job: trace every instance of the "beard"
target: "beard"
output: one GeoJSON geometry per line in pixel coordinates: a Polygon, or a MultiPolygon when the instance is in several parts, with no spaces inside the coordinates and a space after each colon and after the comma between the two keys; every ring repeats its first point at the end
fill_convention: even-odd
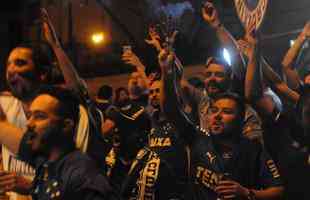
{"type": "Polygon", "coordinates": [[[130,104],[131,104],[131,102],[129,98],[125,98],[127,99],[122,99],[116,102],[115,105],[119,107],[124,107],[130,104]]]}
{"type": "Polygon", "coordinates": [[[64,139],[63,126],[60,124],[56,124],[48,126],[44,132],[40,134],[31,128],[28,128],[27,132],[25,137],[27,137],[26,143],[31,146],[31,154],[33,157],[37,157],[41,156],[46,157],[48,156],[52,148],[57,146],[69,144],[68,140],[64,139]]]}
{"type": "Polygon", "coordinates": [[[34,76],[32,73],[28,73],[23,75],[22,76],[17,74],[13,75],[12,76],[8,78],[8,85],[11,91],[14,96],[21,100],[25,100],[29,99],[33,96],[34,96],[37,86],[38,88],[39,81],[35,81],[34,76]]]}
{"type": "Polygon", "coordinates": [[[219,93],[226,91],[225,86],[225,84],[221,83],[216,82],[218,81],[210,81],[207,86],[206,88],[209,96],[213,96],[219,93]],[[212,91],[213,92],[209,91],[213,89],[210,88],[216,88],[217,91],[216,92],[212,91]]]}
{"type": "Polygon", "coordinates": [[[150,105],[155,109],[160,109],[160,104],[159,99],[151,99],[150,101],[150,105]]]}
{"type": "Polygon", "coordinates": [[[137,85],[130,84],[132,85],[129,87],[129,91],[132,95],[137,96],[138,96],[142,95],[143,91],[143,89],[137,85]]]}

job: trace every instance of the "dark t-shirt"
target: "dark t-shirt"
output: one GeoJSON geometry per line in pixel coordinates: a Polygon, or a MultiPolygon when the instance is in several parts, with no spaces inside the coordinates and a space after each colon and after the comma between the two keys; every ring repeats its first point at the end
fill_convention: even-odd
{"type": "Polygon", "coordinates": [[[128,105],[121,107],[112,106],[106,110],[106,118],[112,120],[115,124],[113,135],[113,147],[107,156],[106,155],[107,173],[111,182],[118,187],[121,187],[122,182],[126,176],[128,171],[130,167],[131,162],[136,156],[138,151],[146,145],[148,133],[150,128],[150,121],[148,116],[145,111],[144,107],[134,103],[130,102],[128,105]]]}
{"type": "Polygon", "coordinates": [[[240,141],[234,145],[231,152],[224,152],[220,153],[214,149],[214,144],[213,140],[210,136],[199,134],[195,138],[192,144],[191,156],[192,160],[192,170],[194,197],[196,199],[207,199],[212,200],[217,198],[217,195],[214,190],[218,183],[223,178],[227,178],[235,181],[248,188],[257,189],[264,189],[269,187],[282,185],[281,184],[280,176],[273,161],[267,153],[263,149],[261,145],[247,139],[240,138],[240,141]]]}
{"type": "Polygon", "coordinates": [[[276,121],[271,118],[265,118],[263,122],[264,128],[264,137],[265,145],[268,151],[269,151],[279,167],[279,170],[282,175],[286,188],[286,193],[287,199],[310,200],[310,192],[309,188],[310,182],[310,165],[309,161],[310,157],[309,148],[305,145],[307,140],[303,134],[303,130],[298,124],[291,112],[290,115],[284,114],[280,115],[276,121]]]}
{"type": "Polygon", "coordinates": [[[105,140],[102,136],[101,130],[102,120],[102,114],[93,103],[88,103],[88,105],[84,107],[87,108],[88,115],[89,119],[89,136],[87,148],[87,152],[90,157],[95,160],[102,170],[105,168],[105,158],[109,151],[111,147],[111,145],[108,140],[105,140]]]}
{"type": "Polygon", "coordinates": [[[141,106],[146,107],[148,104],[148,94],[143,94],[138,98],[136,99],[132,99],[131,101],[136,104],[141,106]]]}
{"type": "Polygon", "coordinates": [[[49,162],[45,159],[41,157],[33,157],[28,141],[29,134],[26,133],[20,145],[19,153],[18,155],[20,159],[32,165],[36,170],[36,174],[33,182],[31,194],[34,200],[47,200],[52,199],[67,200],[67,199],[84,200],[118,199],[114,193],[105,176],[101,172],[94,161],[86,155],[76,150],[69,152],[56,161],[52,162],[49,162]]]}
{"type": "Polygon", "coordinates": [[[145,144],[147,140],[147,135],[151,126],[149,118],[145,112],[145,108],[137,104],[131,102],[131,103],[126,106],[120,108],[112,106],[107,110],[106,114],[107,118],[115,122],[114,134],[119,136],[120,148],[120,154],[128,159],[129,158],[134,158],[138,150],[142,148],[145,144]]]}

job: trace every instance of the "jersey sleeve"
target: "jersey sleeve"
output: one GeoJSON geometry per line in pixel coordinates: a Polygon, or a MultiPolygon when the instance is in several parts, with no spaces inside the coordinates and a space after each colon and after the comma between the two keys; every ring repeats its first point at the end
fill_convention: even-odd
{"type": "Polygon", "coordinates": [[[270,156],[266,151],[263,151],[260,156],[260,162],[259,181],[260,185],[262,188],[266,188],[270,187],[279,186],[283,185],[280,174],[277,167],[275,163],[270,156]]]}

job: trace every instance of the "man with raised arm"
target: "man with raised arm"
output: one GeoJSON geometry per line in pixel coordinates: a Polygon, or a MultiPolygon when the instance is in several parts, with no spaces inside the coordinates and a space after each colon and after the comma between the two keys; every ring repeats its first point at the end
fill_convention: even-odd
{"type": "Polygon", "coordinates": [[[194,199],[255,199],[268,200],[280,198],[282,194],[283,189],[279,174],[273,161],[260,144],[242,137],[243,120],[245,112],[245,104],[242,99],[235,94],[231,93],[222,93],[215,95],[207,111],[207,130],[201,129],[192,124],[184,111],[177,94],[174,86],[178,79],[176,73],[176,68],[173,64],[174,55],[164,50],[159,57],[162,69],[162,93],[161,103],[165,113],[175,126],[177,130],[190,130],[181,135],[190,146],[191,152],[191,174],[194,199]]]}
{"type": "MultiPolygon", "coordinates": [[[[245,87],[247,100],[253,104],[263,120],[263,135],[265,147],[275,161],[278,167],[283,180],[286,191],[285,196],[289,199],[309,199],[310,195],[308,187],[310,178],[309,169],[310,171],[309,137],[310,129],[309,125],[310,119],[309,115],[310,101],[310,88],[306,85],[300,92],[300,96],[297,103],[296,114],[292,112],[288,113],[280,110],[276,102],[268,98],[259,90],[256,88],[262,88],[261,66],[254,60],[258,58],[252,56],[253,59],[248,66],[246,76],[245,87]],[[255,81],[253,77],[258,77],[255,81]]],[[[253,43],[255,47],[256,40],[252,38],[253,43]]]]}
{"type": "MultiPolygon", "coordinates": [[[[180,85],[181,91],[178,95],[186,100],[192,109],[192,120],[200,122],[200,127],[204,129],[208,129],[207,125],[208,121],[207,116],[207,111],[214,97],[219,94],[230,91],[232,90],[233,78],[238,75],[239,82],[243,79],[242,77],[244,73],[242,70],[242,60],[239,52],[237,49],[237,45],[231,36],[221,23],[217,12],[212,3],[207,1],[202,9],[203,20],[213,28],[221,42],[225,47],[229,47],[232,53],[234,62],[232,67],[222,57],[210,57],[207,61],[203,72],[204,78],[205,88],[204,92],[194,88],[188,84],[185,80],[175,83],[180,85]],[[207,9],[211,8],[212,12],[208,14],[207,9]]],[[[255,111],[250,106],[246,106],[246,113],[244,121],[243,132],[244,136],[256,140],[261,140],[261,132],[260,121],[255,111]]]]}
{"type": "MultiPolygon", "coordinates": [[[[8,121],[17,128],[26,129],[26,116],[31,102],[42,85],[49,84],[48,77],[49,79],[52,68],[52,59],[47,55],[52,55],[51,50],[49,45],[43,42],[34,42],[19,45],[11,51],[8,57],[6,65],[6,77],[8,84],[11,93],[7,92],[3,93],[0,98],[0,104],[5,114],[8,121]]],[[[2,161],[3,169],[5,172],[0,175],[0,189],[5,192],[14,190],[18,190],[21,194],[24,189],[28,189],[35,172],[32,168],[21,161],[3,145],[2,149],[2,161]],[[6,182],[11,182],[15,184],[7,186],[6,182]]],[[[85,109],[80,105],[80,119],[75,138],[76,146],[84,152],[88,149],[90,128],[89,123],[90,120],[85,109]]],[[[52,38],[51,31],[46,23],[50,23],[49,19],[45,17],[45,34],[49,41],[55,47],[55,42],[52,38]]],[[[70,74],[64,65],[59,64],[66,70],[63,70],[65,79],[70,79],[70,74]]],[[[10,193],[10,198],[14,200],[21,200],[24,198],[13,193],[10,193]]]]}

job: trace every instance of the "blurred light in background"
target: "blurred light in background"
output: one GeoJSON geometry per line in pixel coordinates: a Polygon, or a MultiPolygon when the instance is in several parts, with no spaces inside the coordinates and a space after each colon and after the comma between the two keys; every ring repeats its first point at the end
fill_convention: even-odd
{"type": "Polygon", "coordinates": [[[290,40],[290,47],[292,47],[294,45],[295,41],[296,40],[290,40]]]}
{"type": "Polygon", "coordinates": [[[92,34],[91,38],[93,43],[97,45],[102,44],[104,42],[105,36],[104,38],[104,33],[102,32],[98,32],[100,33],[96,33],[92,34]]]}
{"type": "Polygon", "coordinates": [[[223,48],[223,56],[225,60],[228,64],[230,67],[232,65],[231,58],[229,51],[225,48],[223,48]]]}

